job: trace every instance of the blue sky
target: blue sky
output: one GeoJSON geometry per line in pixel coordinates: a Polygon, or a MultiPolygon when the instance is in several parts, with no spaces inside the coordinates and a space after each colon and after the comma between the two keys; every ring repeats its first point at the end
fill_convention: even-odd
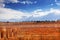
{"type": "Polygon", "coordinates": [[[56,5],[54,1],[52,0],[19,0],[19,2],[17,3],[4,3],[7,5],[4,7],[9,8],[11,8],[17,10],[22,10],[23,11],[24,10],[28,12],[29,10],[31,13],[31,9],[33,11],[37,9],[41,9],[40,8],[44,10],[45,9],[52,7],[55,7],[56,5]],[[55,4],[53,6],[50,4],[55,4]],[[20,3],[20,1],[21,1],[21,2],[20,3]],[[24,2],[25,2],[25,3],[24,4],[24,2]],[[30,2],[31,2],[31,3],[30,4],[30,2]]]}
{"type": "Polygon", "coordinates": [[[45,20],[43,21],[48,20],[60,20],[60,0],[0,0],[0,21],[4,21],[2,22],[7,21],[14,22],[27,21],[37,21],[38,20],[42,21],[45,20]]]}

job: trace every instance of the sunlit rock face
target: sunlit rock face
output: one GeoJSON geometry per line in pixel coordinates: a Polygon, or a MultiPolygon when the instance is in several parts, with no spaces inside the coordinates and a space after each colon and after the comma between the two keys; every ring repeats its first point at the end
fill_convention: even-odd
{"type": "Polygon", "coordinates": [[[47,39],[50,40],[56,39],[54,40],[59,40],[60,39],[59,35],[60,37],[59,33],[60,35],[59,29],[60,31],[60,21],[37,21],[33,22],[13,22],[15,23],[11,22],[0,22],[0,40],[12,40],[10,39],[15,40],[42,40],[40,39],[45,40],[47,39]]]}

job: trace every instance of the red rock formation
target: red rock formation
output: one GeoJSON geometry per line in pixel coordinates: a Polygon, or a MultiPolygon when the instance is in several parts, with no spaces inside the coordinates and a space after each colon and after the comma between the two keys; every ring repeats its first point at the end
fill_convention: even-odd
{"type": "Polygon", "coordinates": [[[38,22],[40,23],[34,22],[26,22],[16,23],[18,22],[14,23],[2,23],[1,21],[0,26],[0,40],[60,40],[60,22],[56,21],[58,22],[38,22]]]}

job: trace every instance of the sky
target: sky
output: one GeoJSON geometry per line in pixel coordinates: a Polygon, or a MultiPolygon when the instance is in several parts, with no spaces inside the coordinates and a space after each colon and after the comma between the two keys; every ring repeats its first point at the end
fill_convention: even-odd
{"type": "Polygon", "coordinates": [[[7,21],[11,22],[15,22],[28,21],[43,21],[47,20],[50,21],[55,20],[53,21],[60,20],[60,0],[0,0],[0,22],[7,22],[7,21]]]}

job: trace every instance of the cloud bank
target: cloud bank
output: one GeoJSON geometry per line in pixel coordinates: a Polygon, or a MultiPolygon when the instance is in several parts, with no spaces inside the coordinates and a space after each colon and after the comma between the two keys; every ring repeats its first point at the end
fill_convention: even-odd
{"type": "Polygon", "coordinates": [[[4,20],[8,20],[12,19],[21,20],[26,18],[28,20],[27,18],[31,18],[29,17],[35,18],[42,17],[52,14],[56,15],[60,15],[60,10],[56,9],[50,8],[50,10],[43,11],[42,9],[38,9],[34,11],[31,13],[27,13],[20,11],[15,10],[6,8],[0,8],[0,21],[4,20]]]}
{"type": "Polygon", "coordinates": [[[5,8],[0,8],[0,19],[19,19],[23,18],[23,16],[29,17],[30,16],[26,13],[19,11],[11,9],[5,8]]]}

